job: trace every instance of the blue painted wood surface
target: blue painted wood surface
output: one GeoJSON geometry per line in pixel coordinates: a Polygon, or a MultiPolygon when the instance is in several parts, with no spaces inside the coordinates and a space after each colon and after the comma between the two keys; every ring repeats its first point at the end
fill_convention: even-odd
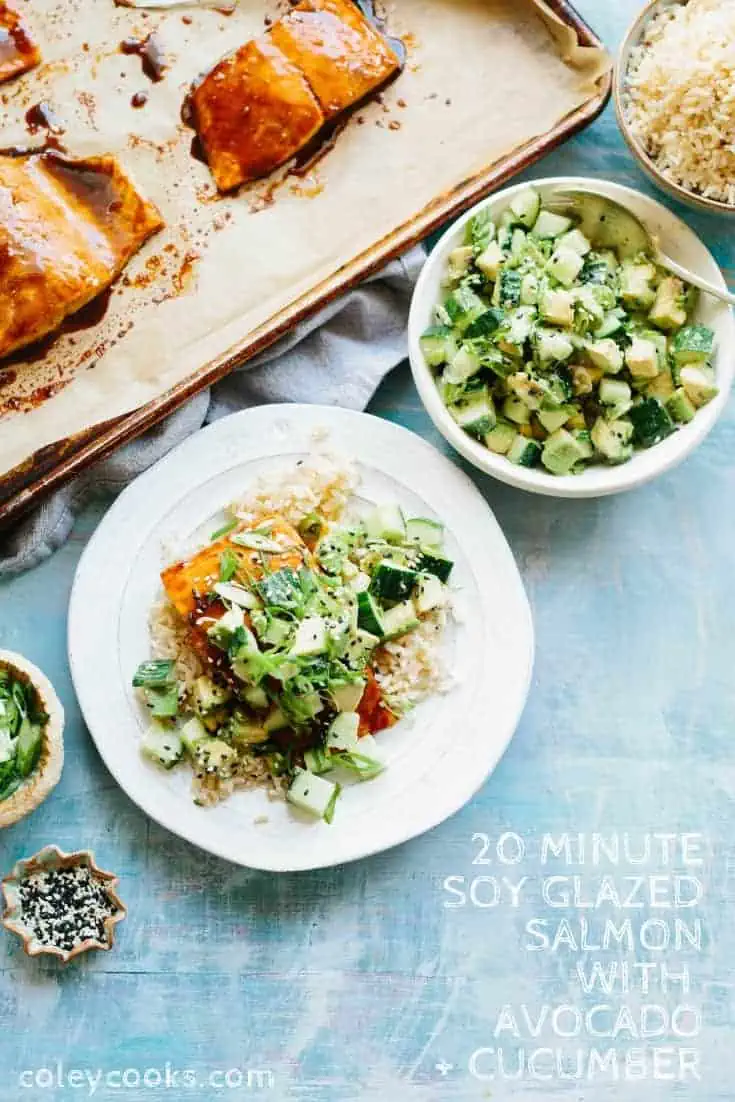
{"type": "MultiPolygon", "coordinates": [[[[86,509],[69,544],[48,562],[0,590],[0,643],[38,661],[57,685],[67,712],[65,775],[54,796],[32,818],[1,834],[2,868],[52,841],[65,848],[92,847],[102,865],[118,871],[130,913],[114,950],[66,969],[25,959],[10,936],[0,938],[0,1098],[238,1098],[256,1094],[311,1102],[506,1099],[724,1102],[733,1098],[735,1026],[735,770],[732,764],[735,511],[735,422],[731,405],[715,432],[685,465],[638,492],[612,499],[573,502],[531,497],[473,474],[509,538],[527,585],[537,623],[538,655],[531,697],[515,739],[495,774],[469,806],[438,830],[399,849],[346,868],[287,877],[238,870],[197,851],[147,821],[107,775],[81,721],[64,653],[67,600],[77,559],[109,502],[86,509]],[[504,1003],[536,1019],[544,1006],[595,1004],[691,1006],[701,1017],[696,1038],[655,1041],[696,1049],[699,1077],[671,1080],[663,1057],[658,1079],[552,1078],[488,1079],[495,1059],[485,1050],[503,1046],[513,1072],[519,1048],[529,1055],[540,1046],[607,1050],[611,1040],[559,1039],[575,1025],[572,1011],[532,1039],[532,1024],[519,1022],[519,1038],[497,1028],[504,1003]],[[706,858],[695,870],[704,898],[690,911],[557,909],[539,898],[545,876],[580,872],[589,894],[603,872],[630,873],[631,869],[559,868],[559,861],[542,862],[539,848],[544,832],[628,833],[635,844],[652,831],[706,835],[706,858]],[[620,960],[665,960],[673,972],[689,965],[691,988],[586,998],[575,973],[576,963],[619,956],[578,946],[535,952],[526,924],[537,916],[554,928],[561,918],[595,920],[611,913],[618,918],[702,921],[701,948],[620,954],[620,960]],[[485,833],[494,842],[505,831],[522,835],[529,852],[518,865],[474,864],[485,833]],[[491,877],[527,878],[518,908],[506,896],[493,908],[491,877]],[[448,876],[478,881],[473,905],[445,886],[448,876]]],[[[603,118],[528,174],[578,173],[610,178],[650,191],[628,155],[609,109],[603,118]]],[[[444,446],[423,413],[404,365],[382,387],[371,409],[444,446]]],[[[638,6],[637,0],[580,0],[579,8],[613,48],[638,6]]],[[[731,274],[735,262],[732,228],[717,218],[682,211],[731,274]]],[[[677,871],[652,858],[645,875],[677,871]]],[[[624,1032],[617,1040],[620,1050],[639,1044],[624,1032]]]]}

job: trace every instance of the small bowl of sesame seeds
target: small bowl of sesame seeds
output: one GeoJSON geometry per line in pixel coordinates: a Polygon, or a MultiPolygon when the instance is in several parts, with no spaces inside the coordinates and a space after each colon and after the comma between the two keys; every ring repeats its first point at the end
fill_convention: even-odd
{"type": "Polygon", "coordinates": [[[126,917],[126,909],[117,894],[118,877],[97,867],[91,853],[87,851],[64,853],[55,846],[47,846],[34,856],[17,862],[11,874],[1,880],[5,905],[2,922],[6,929],[20,937],[27,955],[49,954],[65,963],[90,949],[107,950],[112,949],[115,925],[126,917]]]}

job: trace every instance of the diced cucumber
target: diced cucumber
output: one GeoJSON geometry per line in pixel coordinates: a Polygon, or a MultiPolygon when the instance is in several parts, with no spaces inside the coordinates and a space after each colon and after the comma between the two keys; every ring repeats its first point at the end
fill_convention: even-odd
{"type": "Polygon", "coordinates": [[[358,629],[353,638],[348,643],[342,658],[352,670],[361,670],[366,666],[373,652],[381,641],[379,637],[358,627],[358,629]]]}
{"type": "Polygon", "coordinates": [[[649,320],[659,328],[668,331],[678,329],[685,324],[687,319],[686,298],[682,281],[675,277],[669,276],[662,280],[657,289],[655,299],[649,313],[649,320]]]}
{"type": "Polygon", "coordinates": [[[168,729],[160,725],[154,725],[149,728],[141,742],[141,751],[143,755],[156,764],[166,769],[171,769],[183,758],[183,741],[173,729],[168,729]]]}
{"type": "Polygon", "coordinates": [[[435,550],[423,549],[417,568],[420,572],[433,574],[445,583],[448,581],[455,563],[446,556],[435,550]]]}
{"type": "Polygon", "coordinates": [[[512,232],[510,252],[512,258],[520,260],[524,252],[527,239],[527,235],[524,229],[517,227],[512,232]]]}
{"type": "Polygon", "coordinates": [[[336,750],[352,750],[358,745],[360,718],[358,712],[352,712],[342,712],[337,715],[330,725],[326,737],[326,744],[329,749],[336,750]]]}
{"type": "Polygon", "coordinates": [[[202,675],[195,680],[193,688],[194,699],[197,711],[205,715],[220,708],[231,699],[232,693],[228,688],[218,685],[209,677],[202,675]]]}
{"type": "Polygon", "coordinates": [[[382,637],[385,632],[383,614],[370,592],[360,592],[358,596],[358,625],[360,629],[374,636],[382,637]]]}
{"type": "Polygon", "coordinates": [[[698,408],[704,406],[718,394],[719,390],[716,384],[713,372],[704,366],[695,366],[691,364],[681,368],[680,375],[680,382],[691,402],[698,408]]]}
{"type": "Polygon", "coordinates": [[[445,587],[435,575],[427,574],[420,577],[416,587],[414,602],[417,610],[420,614],[424,614],[444,604],[445,598],[445,587]]]}
{"type": "Polygon", "coordinates": [[[540,424],[549,434],[553,434],[565,424],[573,413],[573,407],[567,406],[563,406],[558,409],[553,409],[549,410],[539,409],[536,415],[540,424]]]}
{"type": "Polygon", "coordinates": [[[652,285],[656,275],[656,269],[652,264],[645,262],[625,261],[621,266],[619,273],[620,287],[620,296],[625,304],[638,309],[649,309],[653,304],[655,297],[655,291],[652,285]]]}
{"type": "Polygon", "coordinates": [[[242,696],[247,703],[253,708],[257,710],[264,710],[270,707],[270,701],[268,695],[262,687],[258,686],[248,686],[242,692],[242,696]]]}
{"type": "Polygon", "coordinates": [[[436,325],[428,328],[420,338],[420,346],[427,364],[432,367],[437,367],[451,360],[457,352],[457,344],[451,328],[447,326],[436,325]]]}
{"type": "Polygon", "coordinates": [[[324,778],[311,773],[306,769],[297,768],[290,786],[286,794],[286,798],[290,803],[304,811],[326,821],[331,821],[335,804],[340,792],[340,787],[324,778]]]}
{"type": "Polygon", "coordinates": [[[351,712],[356,710],[364,693],[367,681],[361,677],[353,681],[338,685],[330,685],[330,694],[337,712],[351,712]]]}
{"type": "Polygon", "coordinates": [[[574,249],[558,244],[547,266],[549,273],[560,283],[565,287],[571,287],[575,282],[583,266],[583,259],[574,249]]]}
{"type": "Polygon", "coordinates": [[[407,601],[392,608],[383,614],[383,619],[385,630],[385,637],[386,641],[405,635],[420,625],[413,602],[407,601]]]}
{"type": "Polygon", "coordinates": [[[701,363],[707,361],[713,353],[714,345],[714,332],[709,328],[703,325],[694,325],[683,328],[673,337],[672,350],[673,357],[677,364],[682,365],[693,363],[701,363]]]}
{"type": "Polygon", "coordinates": [[[577,227],[565,233],[559,238],[558,245],[572,250],[582,257],[584,257],[590,252],[591,248],[590,242],[584,234],[577,227]]]}
{"type": "Polygon", "coordinates": [[[538,192],[534,188],[529,187],[515,195],[511,200],[509,206],[517,222],[529,229],[533,227],[538,217],[541,206],[541,200],[538,192]]]}
{"type": "Polygon", "coordinates": [[[674,429],[670,415],[664,406],[656,399],[652,397],[646,397],[632,407],[628,416],[633,426],[633,438],[636,443],[644,447],[649,447],[667,437],[674,429]]]}
{"type": "Polygon", "coordinates": [[[226,650],[229,646],[236,632],[245,627],[244,612],[242,608],[236,607],[224,613],[207,631],[208,638],[217,646],[226,650]]]}
{"type": "Polygon", "coordinates": [[[459,426],[467,432],[477,437],[482,437],[492,429],[497,419],[495,408],[489,392],[486,388],[468,396],[462,403],[455,404],[449,407],[450,413],[459,426]]]}
{"type": "Polygon", "coordinates": [[[541,210],[532,228],[534,236],[541,239],[549,239],[556,238],[567,232],[572,227],[572,220],[568,217],[556,214],[546,210],[541,210]]]}
{"type": "Polygon", "coordinates": [[[329,636],[325,619],[320,616],[308,616],[298,624],[290,652],[293,657],[308,657],[324,653],[328,650],[329,636]]]}
{"type": "Polygon", "coordinates": [[[315,776],[319,776],[332,771],[334,764],[329,755],[320,747],[307,749],[304,753],[304,762],[306,770],[315,776]]]}
{"type": "Polygon", "coordinates": [[[462,345],[445,369],[442,377],[445,382],[452,384],[461,384],[478,372],[482,366],[480,357],[467,346],[462,345]]]}
{"type": "Polygon", "coordinates": [[[484,441],[487,448],[496,454],[505,455],[510,448],[516,436],[516,428],[511,424],[505,421],[498,421],[494,428],[485,436],[484,441]]]}
{"type": "Polygon", "coordinates": [[[571,340],[563,333],[553,330],[538,330],[536,345],[540,362],[561,361],[569,360],[574,351],[574,346],[571,340]]]}
{"type": "Polygon", "coordinates": [[[406,537],[409,542],[428,547],[441,547],[444,536],[444,526],[440,523],[427,518],[411,518],[406,523],[406,537]]]}
{"type": "Polygon", "coordinates": [[[288,720],[281,708],[275,705],[269,713],[263,724],[265,732],[270,735],[275,732],[287,729],[290,725],[288,720]]]}
{"type": "Polygon", "coordinates": [[[594,333],[595,338],[599,340],[613,335],[621,330],[625,322],[626,316],[625,312],[620,308],[614,308],[606,313],[602,322],[594,333]]]}
{"type": "MultiPolygon", "coordinates": [[[[385,601],[401,601],[410,596],[418,578],[418,572],[389,561],[383,560],[377,566],[373,574],[369,593],[375,597],[385,601]]],[[[375,628],[358,620],[361,627],[374,632],[375,628]]],[[[362,606],[358,597],[358,616],[362,606]]]]}
{"type": "Polygon", "coordinates": [[[540,285],[538,277],[534,273],[530,272],[524,275],[521,281],[520,296],[521,305],[535,305],[538,301],[540,285]]]}
{"type": "Polygon", "coordinates": [[[189,753],[193,753],[198,743],[208,738],[209,733],[202,722],[198,717],[192,717],[178,731],[183,746],[189,753]]]}
{"type": "Polygon", "coordinates": [[[630,442],[633,430],[631,423],[622,420],[614,421],[608,421],[601,417],[596,420],[590,434],[592,442],[599,453],[611,463],[620,463],[629,460],[633,453],[633,448],[630,442]]]}
{"type": "Polygon", "coordinates": [[[504,311],[494,306],[489,308],[477,317],[467,328],[464,333],[464,338],[468,341],[474,340],[478,338],[486,338],[492,336],[498,328],[504,319],[504,311]]]}
{"type": "Polygon", "coordinates": [[[448,296],[444,304],[445,309],[453,326],[461,333],[480,315],[487,309],[484,301],[470,287],[460,286],[448,296]]]}
{"type": "Polygon", "coordinates": [[[500,308],[510,309],[517,308],[520,304],[521,292],[521,274],[517,269],[513,268],[503,267],[500,273],[498,284],[498,297],[500,308]]]}
{"type": "Polygon", "coordinates": [[[576,429],[572,433],[582,453],[584,459],[589,459],[593,457],[594,453],[594,447],[591,439],[591,435],[589,431],[585,429],[576,429]]]}
{"type": "Polygon", "coordinates": [[[608,420],[617,420],[630,410],[632,403],[632,394],[630,386],[623,380],[608,377],[604,377],[600,382],[598,392],[600,404],[605,408],[605,415],[608,420]]]}
{"type": "Polygon", "coordinates": [[[507,454],[507,458],[514,464],[525,467],[531,467],[535,466],[541,453],[541,445],[533,439],[518,434],[512,444],[507,454]]]}
{"type": "Polygon", "coordinates": [[[497,279],[500,269],[505,259],[504,251],[498,241],[491,241],[485,250],[476,258],[476,265],[485,276],[493,282],[497,279]]]}
{"type": "Polygon", "coordinates": [[[481,210],[468,222],[465,233],[465,242],[472,246],[475,255],[481,253],[495,236],[495,225],[488,208],[481,210]]]}
{"type": "Polygon", "coordinates": [[[681,387],[676,389],[670,397],[666,400],[665,405],[668,412],[674,421],[681,423],[688,423],[693,419],[696,413],[696,408],[688,396],[684,388],[681,387]]]}
{"type": "Polygon", "coordinates": [[[376,508],[365,520],[365,529],[368,537],[374,539],[381,539],[391,543],[403,543],[406,537],[406,528],[402,510],[396,505],[386,505],[376,508]]]}
{"type": "Polygon", "coordinates": [[[542,447],[541,460],[544,466],[553,474],[562,476],[569,474],[575,465],[585,457],[585,452],[573,435],[565,429],[561,428],[549,436],[542,447]]]}

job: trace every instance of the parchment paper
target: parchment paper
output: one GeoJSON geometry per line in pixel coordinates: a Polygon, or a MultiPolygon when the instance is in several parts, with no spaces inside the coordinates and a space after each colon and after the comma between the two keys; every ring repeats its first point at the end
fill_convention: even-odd
{"type": "Polygon", "coordinates": [[[142,249],[114,290],[104,319],[94,328],[61,336],[41,361],[0,366],[0,471],[10,470],[41,447],[141,406],[242,341],[252,330],[365,249],[422,211],[431,200],[551,127],[587,100],[610,63],[605,52],[584,47],[543,3],[532,0],[402,0],[390,13],[390,28],[409,45],[408,67],[380,99],[356,113],[332,150],[305,177],[261,182],[231,198],[218,198],[206,166],[190,157],[191,132],[180,121],[180,107],[189,83],[223,55],[264,30],[264,18],[280,14],[276,0],[243,0],[232,17],[198,7],[151,12],[115,7],[112,0],[34,0],[29,17],[44,54],[44,66],[3,90],[0,129],[3,146],[29,142],[24,113],[40,100],[50,103],[65,125],[64,145],[75,154],[115,152],[145,195],[159,205],[168,226],[142,249]],[[140,58],[119,53],[119,42],[158,29],[171,63],[164,80],[154,85],[143,75],[140,58]],[[149,93],[145,107],[135,109],[130,100],[139,90],[149,93]]]}

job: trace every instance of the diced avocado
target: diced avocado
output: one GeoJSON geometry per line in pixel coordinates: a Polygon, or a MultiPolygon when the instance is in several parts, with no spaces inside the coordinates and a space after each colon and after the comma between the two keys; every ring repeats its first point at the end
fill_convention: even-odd
{"type": "Polygon", "coordinates": [[[15,765],[18,774],[24,778],[30,775],[36,766],[40,757],[43,743],[43,730],[41,724],[31,722],[28,717],[24,715],[18,733],[15,754],[15,765]]]}
{"type": "Polygon", "coordinates": [[[589,431],[585,429],[575,429],[572,433],[582,454],[583,459],[589,459],[593,457],[594,453],[594,447],[591,439],[591,435],[589,431]]]}
{"type": "Polygon", "coordinates": [[[620,296],[625,304],[632,307],[642,309],[649,309],[655,300],[655,292],[652,285],[656,275],[656,268],[648,262],[626,261],[621,266],[619,273],[619,282],[620,296]]]}
{"type": "MultiPolygon", "coordinates": [[[[374,597],[384,601],[398,601],[403,600],[410,596],[418,578],[418,573],[414,570],[405,567],[391,561],[383,560],[376,567],[372,577],[370,592],[374,597]]],[[[368,624],[359,623],[368,630],[375,631],[368,624]]],[[[361,607],[358,603],[358,615],[361,607]]]]}
{"type": "Polygon", "coordinates": [[[673,357],[677,364],[683,365],[691,363],[700,363],[708,360],[713,353],[714,345],[714,332],[708,327],[701,325],[693,325],[681,329],[674,337],[672,343],[672,351],[673,357]]]}
{"type": "Polygon", "coordinates": [[[571,369],[573,394],[578,397],[591,395],[602,374],[601,369],[590,366],[580,365],[574,365],[571,369]]]}
{"type": "Polygon", "coordinates": [[[425,574],[420,577],[416,587],[414,602],[417,610],[420,614],[424,614],[444,604],[445,598],[445,589],[442,583],[435,575],[425,574]]]}
{"type": "Polygon", "coordinates": [[[525,467],[532,467],[536,464],[541,453],[541,445],[533,439],[518,434],[515,438],[507,454],[507,458],[514,464],[525,467]]]}
{"type": "Polygon", "coordinates": [[[589,342],[585,345],[587,354],[594,365],[600,368],[607,374],[616,374],[623,368],[623,352],[612,338],[604,338],[599,340],[589,342]]]}
{"type": "Polygon", "coordinates": [[[259,686],[249,686],[242,691],[242,696],[247,703],[253,708],[257,710],[264,710],[268,708],[270,704],[269,697],[263,688],[259,686]]]}
{"type": "Polygon", "coordinates": [[[503,250],[497,241],[492,241],[482,253],[476,258],[476,265],[488,279],[495,281],[497,278],[505,257],[503,250]]]}
{"type": "Polygon", "coordinates": [[[385,627],[385,640],[388,641],[406,634],[420,625],[413,602],[407,601],[388,610],[383,616],[383,620],[385,627]]]}
{"type": "Polygon", "coordinates": [[[713,373],[710,369],[702,366],[687,365],[680,370],[680,381],[688,397],[695,407],[699,408],[705,405],[715,397],[719,392],[713,373]]]}
{"type": "Polygon", "coordinates": [[[605,417],[609,420],[616,421],[628,412],[632,404],[632,395],[630,386],[623,380],[605,377],[600,381],[598,393],[600,405],[605,409],[605,417]]]}
{"type": "Polygon", "coordinates": [[[687,319],[686,298],[683,284],[678,278],[670,276],[663,279],[657,289],[655,299],[648,316],[651,322],[659,328],[667,331],[677,329],[684,325],[687,319]]]}
{"type": "Polygon", "coordinates": [[[604,458],[613,463],[621,463],[631,458],[633,451],[631,440],[633,429],[631,423],[623,420],[608,421],[601,417],[593,425],[590,435],[595,448],[604,458]]]}
{"type": "Polygon", "coordinates": [[[148,729],[141,742],[141,751],[143,755],[156,764],[166,769],[172,769],[183,757],[183,743],[178,734],[171,728],[156,724],[148,729]]]}
{"type": "Polygon", "coordinates": [[[656,399],[652,397],[646,397],[632,407],[629,414],[630,420],[633,426],[633,438],[635,443],[645,448],[659,442],[669,435],[674,429],[673,422],[666,408],[656,399]]]}
{"type": "Polygon", "coordinates": [[[358,596],[358,627],[373,636],[382,637],[385,632],[383,614],[370,592],[360,592],[358,596]]]}
{"type": "Polygon", "coordinates": [[[354,681],[330,686],[330,694],[337,712],[352,712],[357,709],[364,693],[367,681],[361,677],[354,681]]]}
{"type": "Polygon", "coordinates": [[[538,238],[543,239],[547,239],[556,238],[565,233],[572,227],[572,219],[546,210],[541,210],[532,228],[533,235],[538,238]]]}
{"type": "Polygon", "coordinates": [[[232,768],[237,758],[237,752],[223,740],[215,738],[209,738],[196,743],[194,750],[197,768],[208,775],[216,775],[224,779],[230,776],[232,768]]]}
{"type": "Polygon", "coordinates": [[[675,388],[672,376],[670,371],[667,369],[662,371],[643,388],[639,384],[638,389],[643,389],[646,395],[656,398],[665,404],[668,399],[673,393],[675,388]]]}
{"type": "Polygon", "coordinates": [[[476,317],[465,330],[464,335],[465,340],[470,341],[479,338],[486,338],[492,336],[504,319],[504,311],[498,307],[492,306],[476,317]]]}
{"type": "Polygon", "coordinates": [[[368,538],[373,539],[384,540],[390,543],[401,543],[405,540],[406,534],[405,520],[401,509],[396,505],[384,505],[377,508],[364,519],[365,529],[368,538]]]}
{"type": "Polygon", "coordinates": [[[659,362],[658,351],[655,344],[651,341],[640,337],[634,337],[631,344],[625,351],[625,362],[632,376],[642,378],[653,378],[659,373],[659,362]]]}
{"type": "Polygon", "coordinates": [[[498,421],[494,428],[485,436],[484,443],[489,450],[497,454],[506,454],[510,448],[515,438],[517,430],[513,425],[505,421],[498,421]]]}
{"type": "Polygon", "coordinates": [[[561,406],[560,408],[547,410],[539,409],[536,415],[541,426],[550,434],[552,434],[562,427],[566,423],[573,412],[573,407],[567,406],[561,406]]]}
{"type": "Polygon", "coordinates": [[[274,647],[280,647],[288,638],[292,630],[292,624],[288,621],[275,617],[271,617],[264,628],[261,641],[274,647]]]}
{"type": "Polygon", "coordinates": [[[353,670],[360,670],[365,667],[375,649],[381,642],[379,637],[362,629],[358,629],[354,636],[349,642],[341,659],[353,670]]]}
{"type": "Polygon", "coordinates": [[[406,535],[408,542],[417,544],[426,547],[441,547],[444,537],[444,525],[438,522],[427,518],[411,518],[406,523],[406,535]]]}
{"type": "Polygon", "coordinates": [[[558,244],[547,266],[549,273],[560,283],[566,287],[571,287],[575,282],[583,266],[583,259],[574,249],[558,244]]]}
{"type": "Polygon", "coordinates": [[[184,747],[189,753],[193,753],[198,743],[208,738],[209,734],[199,718],[193,717],[183,724],[178,733],[184,747]]]}
{"type": "Polygon", "coordinates": [[[541,199],[535,188],[529,187],[516,194],[511,200],[509,206],[516,220],[522,225],[529,229],[533,227],[538,217],[541,206],[541,199]]]}
{"type": "Polygon", "coordinates": [[[452,416],[459,426],[472,435],[482,437],[490,431],[496,422],[497,418],[493,401],[488,391],[485,387],[483,390],[471,393],[465,400],[449,407],[452,416]]]}
{"type": "Polygon", "coordinates": [[[285,796],[289,802],[300,809],[320,819],[330,822],[340,790],[339,786],[304,769],[297,768],[290,786],[285,796]]]}
{"type": "Polygon", "coordinates": [[[538,330],[536,344],[538,356],[541,362],[558,361],[568,360],[574,352],[574,344],[563,334],[553,330],[538,330]]]}
{"type": "Polygon", "coordinates": [[[326,738],[326,744],[329,749],[336,750],[349,751],[356,748],[359,741],[359,733],[360,717],[356,711],[350,712],[340,712],[330,724],[326,738]]]}
{"type": "Polygon", "coordinates": [[[309,616],[299,623],[294,638],[290,651],[291,655],[295,657],[306,657],[324,653],[328,648],[328,634],[326,621],[320,616],[309,616]]]}
{"type": "Polygon", "coordinates": [[[279,706],[275,706],[271,709],[263,724],[264,731],[269,735],[277,731],[286,729],[290,726],[287,718],[279,706]]]}
{"type": "Polygon", "coordinates": [[[584,450],[579,444],[573,435],[561,427],[549,436],[543,446],[541,457],[542,464],[553,474],[558,475],[568,475],[576,464],[585,457],[584,450]]]}
{"type": "Polygon", "coordinates": [[[455,563],[445,555],[438,551],[424,548],[417,566],[418,570],[423,573],[430,573],[435,575],[443,582],[447,583],[455,563]]]}
{"type": "Polygon", "coordinates": [[[196,710],[204,715],[220,708],[230,700],[232,695],[228,688],[218,685],[209,677],[202,675],[195,680],[193,688],[196,710]]]}
{"type": "Polygon", "coordinates": [[[539,302],[539,313],[545,320],[563,327],[571,327],[574,321],[574,296],[571,292],[558,290],[554,291],[549,290],[542,295],[539,302]]]}
{"type": "Polygon", "coordinates": [[[690,422],[694,417],[696,413],[696,408],[691,401],[683,387],[678,387],[666,401],[665,405],[668,413],[675,422],[684,423],[690,422]]]}
{"type": "Polygon", "coordinates": [[[449,280],[453,282],[459,281],[467,272],[472,261],[474,253],[471,245],[464,245],[456,248],[451,251],[448,258],[448,266],[447,275],[449,280]]]}
{"type": "Polygon", "coordinates": [[[457,345],[452,330],[449,326],[436,325],[428,328],[420,338],[420,348],[429,367],[437,367],[451,360],[457,352],[457,345]]]}
{"type": "Polygon", "coordinates": [[[509,395],[504,401],[502,409],[503,414],[506,419],[520,425],[530,424],[531,412],[528,406],[525,402],[514,395],[509,395]]]}
{"type": "Polygon", "coordinates": [[[522,276],[517,269],[504,267],[501,271],[498,283],[498,293],[499,305],[503,308],[514,308],[520,305],[522,276]]]}
{"type": "Polygon", "coordinates": [[[540,286],[538,277],[533,272],[527,272],[521,280],[520,299],[522,305],[535,305],[538,300],[540,286]]]}
{"type": "Polygon", "coordinates": [[[584,257],[591,251],[591,243],[578,227],[567,232],[560,237],[558,241],[558,246],[570,249],[576,252],[579,256],[584,257]]]}
{"type": "Polygon", "coordinates": [[[465,286],[459,286],[449,295],[444,304],[444,308],[452,324],[461,333],[478,317],[487,309],[484,300],[470,288],[465,286]]]}
{"type": "Polygon", "coordinates": [[[444,371],[443,380],[448,383],[455,384],[463,383],[478,372],[482,366],[480,357],[466,345],[462,345],[444,371]]]}

